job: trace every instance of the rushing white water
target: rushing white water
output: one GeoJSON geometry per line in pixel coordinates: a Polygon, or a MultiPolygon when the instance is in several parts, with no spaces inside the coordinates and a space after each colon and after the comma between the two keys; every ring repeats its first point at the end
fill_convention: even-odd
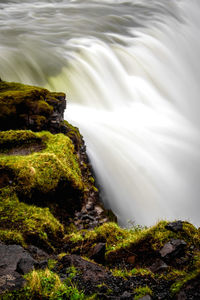
{"type": "Polygon", "coordinates": [[[0,2],[0,76],[6,80],[12,80],[45,86],[52,90],[66,91],[68,100],[68,108],[66,112],[66,118],[79,127],[86,141],[89,154],[102,190],[102,196],[105,202],[117,215],[122,224],[132,221],[141,224],[150,225],[161,219],[186,219],[200,226],[199,212],[200,176],[200,145],[199,94],[200,64],[199,60],[200,46],[199,34],[200,30],[200,0],[92,0],[56,0],[48,1],[14,0],[0,2]]]}

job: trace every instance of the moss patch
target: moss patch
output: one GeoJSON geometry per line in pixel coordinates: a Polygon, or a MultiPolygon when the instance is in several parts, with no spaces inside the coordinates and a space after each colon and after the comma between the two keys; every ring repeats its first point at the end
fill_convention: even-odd
{"type": "Polygon", "coordinates": [[[12,142],[20,136],[19,143],[23,141],[27,144],[30,139],[30,135],[32,140],[35,139],[42,140],[45,145],[45,149],[37,153],[26,156],[8,156],[5,154],[0,155],[0,166],[1,170],[8,168],[14,173],[14,178],[13,187],[15,191],[25,195],[30,198],[33,190],[37,190],[42,193],[46,193],[55,190],[60,180],[65,180],[72,185],[75,189],[82,190],[84,189],[81,173],[79,167],[78,161],[75,154],[73,145],[69,138],[61,134],[53,135],[48,132],[35,133],[27,131],[9,131],[0,133],[4,136],[4,144],[9,143],[10,139],[10,136],[15,136],[12,142]],[[8,138],[6,141],[6,134],[8,138]]]}
{"type": "Polygon", "coordinates": [[[75,299],[85,299],[84,293],[80,291],[73,285],[68,281],[61,282],[59,276],[50,270],[46,269],[47,270],[41,270],[35,271],[35,270],[25,276],[27,282],[24,288],[18,291],[13,292],[2,296],[1,300],[14,299],[12,300],[19,299],[75,299]]]}
{"type": "Polygon", "coordinates": [[[2,188],[0,196],[0,239],[5,242],[13,244],[15,243],[23,245],[21,246],[26,246],[26,244],[33,244],[50,251],[54,250],[54,246],[58,246],[62,240],[63,234],[63,226],[59,222],[50,212],[48,208],[41,208],[31,205],[20,202],[17,196],[11,189],[7,188],[2,188]]]}

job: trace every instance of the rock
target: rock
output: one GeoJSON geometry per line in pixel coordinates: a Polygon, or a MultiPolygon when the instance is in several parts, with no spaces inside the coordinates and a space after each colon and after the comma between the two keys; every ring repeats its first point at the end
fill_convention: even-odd
{"type": "Polygon", "coordinates": [[[179,221],[172,222],[166,225],[165,228],[174,232],[178,232],[183,230],[183,222],[181,220],[177,220],[179,221]]]}
{"type": "Polygon", "coordinates": [[[157,259],[150,268],[151,271],[155,273],[156,272],[163,271],[167,269],[168,267],[168,266],[165,262],[160,259],[157,259]]]}
{"type": "Polygon", "coordinates": [[[84,282],[88,282],[89,281],[91,285],[99,282],[105,281],[108,276],[108,272],[102,267],[96,264],[85,260],[79,256],[77,255],[66,255],[59,261],[55,268],[55,271],[59,271],[58,272],[63,279],[67,277],[66,272],[69,267],[73,266],[81,273],[83,277],[82,278],[84,282]]]}
{"type": "Polygon", "coordinates": [[[22,259],[28,259],[33,260],[30,254],[21,247],[22,246],[16,245],[8,245],[0,244],[0,266],[4,266],[0,268],[2,269],[1,270],[0,275],[2,275],[14,272],[17,268],[18,262],[22,259]]]}
{"type": "Polygon", "coordinates": [[[163,247],[159,252],[164,261],[169,261],[176,257],[181,256],[184,252],[184,250],[186,246],[187,245],[185,241],[178,239],[172,239],[170,242],[166,243],[163,247]]]}
{"type": "Polygon", "coordinates": [[[106,244],[104,243],[98,243],[94,248],[92,253],[91,258],[92,259],[97,262],[101,264],[104,264],[105,260],[105,256],[106,244]]]}
{"type": "Polygon", "coordinates": [[[146,295],[141,298],[138,300],[151,300],[152,299],[150,295],[146,295]]]}
{"type": "Polygon", "coordinates": [[[44,251],[35,246],[31,245],[28,247],[28,249],[29,253],[36,259],[44,259],[49,257],[49,255],[44,251]]]}
{"type": "Polygon", "coordinates": [[[44,269],[48,267],[48,260],[43,260],[39,262],[38,261],[35,265],[35,268],[40,269],[44,269]]]}
{"type": "Polygon", "coordinates": [[[24,275],[25,274],[33,270],[36,263],[36,261],[32,258],[21,258],[18,263],[17,266],[16,271],[19,273],[24,275]]]}
{"type": "Polygon", "coordinates": [[[178,294],[177,299],[178,300],[187,300],[187,296],[184,291],[182,291],[178,294]]]}
{"type": "Polygon", "coordinates": [[[25,279],[18,273],[16,272],[12,272],[14,273],[9,273],[4,275],[0,275],[0,294],[4,292],[4,291],[8,291],[15,290],[19,289],[23,287],[25,283],[25,279]]]}
{"type": "Polygon", "coordinates": [[[197,272],[195,277],[191,279],[186,282],[183,286],[175,299],[180,300],[194,300],[199,300],[200,298],[200,272],[197,272]]]}
{"type": "Polygon", "coordinates": [[[21,276],[16,270],[19,262],[21,261],[21,267],[23,264],[23,269],[25,270],[25,264],[22,263],[24,259],[24,261],[34,261],[33,259],[28,252],[24,250],[21,246],[17,245],[8,245],[0,244],[0,293],[1,293],[5,290],[9,290],[21,288],[23,285],[25,281],[24,280],[21,276]]]}

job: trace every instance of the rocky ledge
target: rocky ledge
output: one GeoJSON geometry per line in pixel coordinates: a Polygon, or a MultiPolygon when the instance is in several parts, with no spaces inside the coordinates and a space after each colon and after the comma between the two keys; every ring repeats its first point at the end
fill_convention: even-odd
{"type": "Polygon", "coordinates": [[[45,89],[14,83],[0,81],[0,298],[4,300],[9,299],[111,299],[141,299],[145,300],[156,299],[200,299],[200,231],[188,222],[178,221],[172,222],[162,221],[150,228],[142,228],[137,226],[130,229],[122,229],[115,223],[116,219],[112,213],[105,210],[99,200],[99,196],[91,166],[88,159],[83,139],[78,130],[63,119],[64,110],[66,106],[65,94],[61,93],[52,93],[45,89]],[[113,222],[108,222],[110,217],[113,222]]]}

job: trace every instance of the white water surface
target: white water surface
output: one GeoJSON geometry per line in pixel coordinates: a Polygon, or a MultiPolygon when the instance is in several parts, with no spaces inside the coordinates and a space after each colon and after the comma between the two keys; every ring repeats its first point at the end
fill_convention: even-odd
{"type": "Polygon", "coordinates": [[[199,226],[200,222],[200,186],[199,182],[200,174],[200,119],[199,115],[200,107],[200,62],[199,58],[200,48],[200,0],[70,0],[34,1],[28,0],[0,1],[0,77],[6,80],[41,85],[53,90],[66,92],[68,105],[65,118],[80,128],[87,145],[87,149],[102,191],[102,197],[107,206],[111,208],[118,217],[119,222],[124,225],[133,222],[144,225],[151,225],[161,219],[185,219],[199,226]]]}

